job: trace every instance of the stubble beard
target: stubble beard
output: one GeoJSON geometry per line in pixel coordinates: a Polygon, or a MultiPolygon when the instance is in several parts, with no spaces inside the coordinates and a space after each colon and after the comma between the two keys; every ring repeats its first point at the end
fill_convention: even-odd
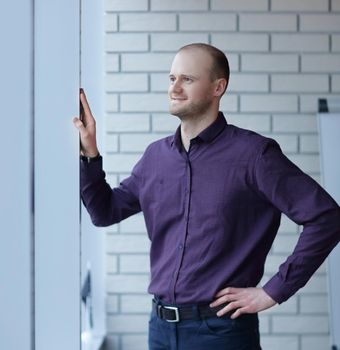
{"type": "Polygon", "coordinates": [[[193,102],[186,106],[175,108],[171,106],[171,103],[169,109],[171,114],[179,118],[181,121],[191,119],[198,118],[201,116],[205,115],[206,113],[210,108],[213,102],[206,100],[203,101],[197,102],[195,103],[193,102]]]}

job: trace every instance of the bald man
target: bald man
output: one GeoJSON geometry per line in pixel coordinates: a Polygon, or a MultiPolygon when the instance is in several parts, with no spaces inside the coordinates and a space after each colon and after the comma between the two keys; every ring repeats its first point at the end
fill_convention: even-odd
{"type": "Polygon", "coordinates": [[[81,134],[81,192],[83,201],[95,226],[106,226],[114,224],[142,210],[151,244],[150,256],[151,276],[148,292],[154,296],[149,326],[149,350],[261,350],[259,335],[258,313],[286,300],[305,284],[340,240],[340,207],[318,184],[284,156],[279,146],[274,140],[227,123],[223,114],[219,110],[221,98],[227,89],[229,78],[229,63],[223,52],[208,44],[191,44],[181,48],[174,57],[169,76],[169,112],[181,120],[175,134],[152,143],[132,170],[132,174],[114,189],[106,183],[100,155],[96,143],[95,123],[83,90],[79,96],[84,110],[82,121],[75,117],[74,122],[81,134]],[[280,224],[281,212],[304,228],[293,252],[280,267],[278,272],[261,287],[259,283],[263,275],[265,261],[280,224]]]}

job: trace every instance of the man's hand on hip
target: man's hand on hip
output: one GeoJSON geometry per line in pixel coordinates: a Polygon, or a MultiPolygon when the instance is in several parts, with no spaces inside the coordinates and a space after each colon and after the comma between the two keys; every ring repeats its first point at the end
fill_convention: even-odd
{"type": "Polygon", "coordinates": [[[243,314],[255,313],[269,308],[275,305],[277,303],[261,288],[239,288],[229,287],[219,291],[216,295],[216,300],[210,304],[211,307],[215,307],[225,303],[229,303],[217,313],[217,316],[221,316],[234,310],[236,311],[232,313],[231,318],[234,319],[238,317],[243,314]]]}

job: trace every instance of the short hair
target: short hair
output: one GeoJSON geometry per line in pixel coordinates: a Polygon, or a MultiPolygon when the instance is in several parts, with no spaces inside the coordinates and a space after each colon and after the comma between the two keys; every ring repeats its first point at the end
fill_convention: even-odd
{"type": "Polygon", "coordinates": [[[229,62],[226,56],[222,51],[215,47],[211,45],[203,43],[194,43],[183,46],[178,51],[178,52],[189,49],[200,49],[208,53],[211,57],[213,61],[211,69],[211,79],[214,80],[222,78],[226,79],[227,82],[226,87],[227,88],[229,80],[230,74],[229,62]]]}

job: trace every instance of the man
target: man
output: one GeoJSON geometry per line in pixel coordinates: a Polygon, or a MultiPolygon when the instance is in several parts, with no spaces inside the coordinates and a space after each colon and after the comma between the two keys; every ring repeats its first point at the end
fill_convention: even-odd
{"type": "Polygon", "coordinates": [[[80,133],[82,149],[81,176],[82,199],[95,225],[104,226],[116,223],[143,210],[149,237],[152,243],[150,252],[151,272],[150,293],[154,295],[153,307],[149,327],[149,346],[151,350],[179,349],[184,350],[260,350],[257,313],[286,300],[305,284],[340,240],[340,210],[334,200],[314,181],[286,158],[275,141],[252,132],[228,124],[219,108],[220,100],[228,85],[229,67],[226,57],[220,50],[205,44],[191,44],[180,49],[172,62],[169,88],[170,112],[179,118],[181,123],[175,134],[151,144],[133,170],[131,176],[124,180],[118,188],[111,189],[105,181],[101,158],[96,145],[95,122],[83,91],[79,97],[84,108],[83,122],[75,117],[74,122],[80,133]],[[264,263],[280,224],[281,211],[304,228],[292,255],[281,265],[279,271],[262,287],[257,287],[263,274],[264,263]]]}

